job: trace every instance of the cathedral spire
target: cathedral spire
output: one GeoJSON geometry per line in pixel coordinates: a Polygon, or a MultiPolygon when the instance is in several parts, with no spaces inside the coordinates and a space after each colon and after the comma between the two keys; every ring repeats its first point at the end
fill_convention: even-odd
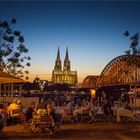
{"type": "Polygon", "coordinates": [[[61,61],[60,58],[60,54],[59,47],[58,45],[57,57],[57,61],[61,61]]]}
{"type": "Polygon", "coordinates": [[[61,61],[60,56],[59,48],[58,46],[57,57],[55,63],[54,70],[57,71],[61,71],[62,69],[61,65],[61,61]]]}
{"type": "Polygon", "coordinates": [[[64,71],[70,71],[70,64],[68,51],[68,47],[67,46],[66,53],[64,63],[64,71]]]}
{"type": "Polygon", "coordinates": [[[65,61],[69,61],[69,56],[68,52],[68,48],[67,46],[66,52],[65,61]]]}

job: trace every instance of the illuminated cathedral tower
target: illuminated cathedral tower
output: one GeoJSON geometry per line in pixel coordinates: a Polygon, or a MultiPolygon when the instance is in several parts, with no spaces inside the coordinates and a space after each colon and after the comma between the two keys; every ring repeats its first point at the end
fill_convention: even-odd
{"type": "Polygon", "coordinates": [[[55,65],[54,70],[57,71],[62,71],[62,69],[60,57],[59,47],[58,46],[57,58],[55,62],[55,65]]]}
{"type": "Polygon", "coordinates": [[[78,79],[77,78],[77,71],[71,71],[70,64],[69,56],[68,52],[68,48],[66,49],[66,53],[64,63],[63,69],[62,70],[60,55],[59,47],[58,46],[57,57],[55,63],[54,69],[52,73],[52,82],[54,83],[58,83],[62,84],[64,83],[73,85],[77,84],[78,79]]]}

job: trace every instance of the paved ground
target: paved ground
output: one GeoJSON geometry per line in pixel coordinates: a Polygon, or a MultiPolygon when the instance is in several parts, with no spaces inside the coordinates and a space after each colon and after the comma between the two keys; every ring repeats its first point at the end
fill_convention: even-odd
{"type": "Polygon", "coordinates": [[[62,139],[81,140],[85,139],[92,140],[133,140],[139,140],[140,138],[140,123],[136,124],[131,124],[133,123],[128,124],[108,123],[100,123],[84,124],[79,123],[77,124],[63,124],[60,132],[55,134],[54,136],[48,137],[44,135],[31,134],[27,133],[27,131],[23,129],[22,125],[11,126],[7,126],[4,130],[3,132],[4,136],[0,136],[0,139],[14,140],[17,139],[35,139],[33,140],[50,139],[52,140],[57,139],[62,139]]]}

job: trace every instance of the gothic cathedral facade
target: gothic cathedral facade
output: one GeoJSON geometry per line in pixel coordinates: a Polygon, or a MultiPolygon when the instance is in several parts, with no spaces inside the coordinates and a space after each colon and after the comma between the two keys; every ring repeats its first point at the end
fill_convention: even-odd
{"type": "Polygon", "coordinates": [[[66,49],[66,53],[64,63],[63,70],[62,68],[60,56],[59,48],[58,46],[57,57],[55,63],[54,69],[52,73],[52,82],[56,84],[57,83],[64,84],[64,83],[72,85],[76,85],[78,81],[77,75],[77,71],[71,71],[70,61],[69,59],[68,48],[66,49]]]}

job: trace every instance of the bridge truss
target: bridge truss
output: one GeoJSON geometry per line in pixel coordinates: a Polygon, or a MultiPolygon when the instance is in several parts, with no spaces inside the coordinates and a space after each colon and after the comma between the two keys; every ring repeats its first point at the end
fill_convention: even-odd
{"type": "Polygon", "coordinates": [[[106,66],[101,73],[96,83],[96,86],[97,88],[107,86],[113,86],[122,85],[135,84],[140,83],[140,55],[122,55],[115,58],[106,65],[106,66]]]}

